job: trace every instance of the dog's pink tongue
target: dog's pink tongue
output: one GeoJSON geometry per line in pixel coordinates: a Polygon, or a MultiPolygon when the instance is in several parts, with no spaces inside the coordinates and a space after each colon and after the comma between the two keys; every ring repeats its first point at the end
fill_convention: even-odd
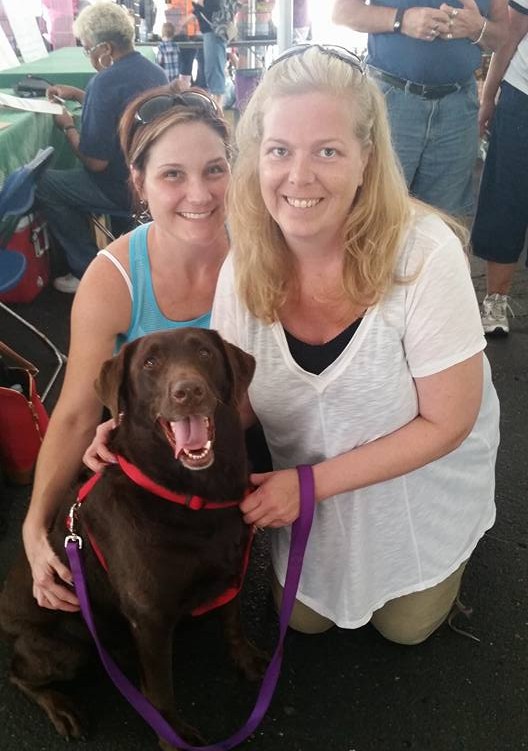
{"type": "Polygon", "coordinates": [[[170,425],[175,441],[175,457],[177,458],[183,449],[190,450],[201,449],[206,443],[208,439],[207,425],[203,416],[193,415],[175,422],[171,422],[170,425]]]}

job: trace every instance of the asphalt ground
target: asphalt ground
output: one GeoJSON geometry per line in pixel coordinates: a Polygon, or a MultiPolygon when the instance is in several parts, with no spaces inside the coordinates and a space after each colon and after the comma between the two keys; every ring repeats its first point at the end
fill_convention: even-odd
{"type": "MultiPolygon", "coordinates": [[[[487,349],[502,407],[501,438],[497,469],[497,521],[478,546],[463,580],[462,601],[473,608],[471,621],[457,623],[478,638],[478,642],[455,633],[444,624],[425,644],[409,648],[388,643],[369,626],[351,632],[337,628],[316,637],[288,633],[281,677],[268,714],[256,732],[241,748],[258,751],[519,751],[528,748],[527,655],[528,620],[527,591],[528,574],[527,465],[528,431],[528,273],[525,268],[518,272],[513,290],[515,317],[509,338],[490,341],[487,349]]],[[[228,736],[244,722],[253,705],[258,688],[236,675],[225,653],[219,622],[213,615],[183,625],[176,634],[175,680],[178,705],[184,717],[198,727],[210,743],[228,736]]],[[[121,698],[94,658],[90,671],[68,689],[87,713],[91,727],[86,743],[79,747],[92,751],[146,751],[158,748],[154,734],[121,698]]],[[[9,646],[0,641],[0,751],[64,751],[67,743],[57,735],[42,712],[8,682],[9,646]]],[[[258,535],[243,598],[244,619],[251,639],[270,652],[274,647],[278,623],[268,597],[268,541],[265,533],[258,535]]],[[[20,542],[20,526],[27,507],[28,488],[3,487],[0,491],[0,580],[4,576],[20,542]]],[[[16,306],[17,310],[48,333],[66,352],[70,298],[47,288],[31,305],[16,306]]],[[[41,367],[40,382],[44,383],[52,365],[52,357],[34,338],[0,312],[0,336],[41,367]]],[[[484,295],[483,265],[473,262],[473,275],[479,299],[484,295]]],[[[58,392],[55,388],[47,405],[51,408],[58,392]]]]}

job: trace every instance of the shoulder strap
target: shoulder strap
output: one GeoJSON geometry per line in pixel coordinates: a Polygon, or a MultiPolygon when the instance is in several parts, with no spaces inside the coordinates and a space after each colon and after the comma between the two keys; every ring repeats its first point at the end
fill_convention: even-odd
{"type": "Polygon", "coordinates": [[[114,265],[121,275],[126,284],[132,300],[133,300],[133,291],[131,282],[128,274],[124,267],[118,259],[105,248],[100,250],[97,254],[99,256],[103,256],[106,258],[114,265]]]}
{"type": "Polygon", "coordinates": [[[9,347],[5,343],[0,340],[0,354],[4,355],[19,366],[28,370],[32,375],[36,375],[38,372],[38,368],[29,361],[24,358],[9,347]]]}

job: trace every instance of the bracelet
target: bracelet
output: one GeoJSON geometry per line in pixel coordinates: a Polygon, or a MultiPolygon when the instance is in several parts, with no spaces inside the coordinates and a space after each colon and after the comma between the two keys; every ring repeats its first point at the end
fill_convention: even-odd
{"type": "Polygon", "coordinates": [[[395,19],[393,25],[393,33],[401,33],[401,29],[406,8],[399,7],[396,12],[395,19]]]}
{"type": "Polygon", "coordinates": [[[67,131],[71,129],[76,130],[76,126],[72,124],[68,125],[63,127],[63,132],[66,133],[67,131]]]}
{"type": "Polygon", "coordinates": [[[476,45],[477,45],[481,42],[485,32],[487,25],[487,20],[485,17],[484,20],[482,28],[479,35],[476,40],[472,41],[471,44],[476,45]]]}

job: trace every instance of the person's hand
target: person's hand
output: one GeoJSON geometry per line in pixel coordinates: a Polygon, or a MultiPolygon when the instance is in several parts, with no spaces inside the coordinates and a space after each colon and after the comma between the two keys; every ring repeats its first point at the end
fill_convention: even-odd
{"type": "Polygon", "coordinates": [[[293,469],[250,475],[250,482],[258,488],[248,496],[240,505],[246,524],[253,524],[259,528],[268,527],[279,527],[292,524],[298,517],[300,513],[300,491],[297,471],[293,469]]]}
{"type": "Polygon", "coordinates": [[[494,100],[490,100],[482,99],[480,106],[478,116],[479,129],[481,137],[485,135],[490,129],[496,106],[494,100]]]}
{"type": "Polygon", "coordinates": [[[24,526],[23,537],[26,554],[30,565],[33,579],[33,595],[40,607],[55,610],[62,610],[68,612],[75,612],[79,610],[79,601],[72,588],[72,576],[70,571],[59,559],[52,549],[48,540],[46,529],[35,532],[24,526]],[[70,586],[64,586],[59,580],[70,586]]]}
{"type": "Polygon", "coordinates": [[[83,455],[83,462],[87,467],[95,472],[100,472],[109,464],[116,463],[118,458],[109,450],[107,445],[109,440],[110,433],[117,426],[113,418],[102,423],[97,427],[94,439],[83,455]]]}
{"type": "Polygon", "coordinates": [[[59,97],[60,99],[68,101],[68,100],[77,101],[78,99],[77,94],[79,90],[74,87],[63,85],[52,85],[47,88],[46,93],[47,98],[51,101],[56,101],[54,97],[59,97]]]}
{"type": "Polygon", "coordinates": [[[438,36],[442,36],[448,32],[450,19],[448,14],[444,10],[435,8],[423,7],[413,7],[406,10],[404,14],[401,28],[401,32],[405,35],[426,41],[434,41],[438,36]]]}
{"type": "Polygon", "coordinates": [[[53,116],[56,126],[63,129],[67,126],[71,125],[75,126],[74,118],[72,116],[64,107],[63,112],[60,114],[53,116]]]}
{"type": "Polygon", "coordinates": [[[443,3],[440,7],[440,11],[445,11],[449,18],[449,27],[447,31],[442,30],[440,36],[444,39],[453,39],[468,38],[472,41],[476,40],[479,36],[483,28],[484,20],[476,3],[475,0],[461,0],[463,8],[454,8],[446,3],[443,3]]]}

